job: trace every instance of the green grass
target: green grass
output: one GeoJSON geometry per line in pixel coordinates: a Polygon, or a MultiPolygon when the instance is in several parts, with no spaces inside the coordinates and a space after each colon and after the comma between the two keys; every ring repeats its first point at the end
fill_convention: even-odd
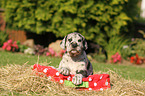
{"type": "Polygon", "coordinates": [[[101,71],[105,72],[109,70],[113,70],[114,71],[123,77],[123,78],[127,79],[131,80],[129,79],[134,80],[141,80],[145,81],[145,68],[138,67],[132,66],[118,65],[110,64],[96,63],[97,64],[93,63],[94,70],[97,71],[101,71]]]}
{"type": "MultiPolygon", "coordinates": [[[[113,64],[98,63],[92,62],[94,71],[94,73],[98,73],[99,71],[106,72],[110,70],[114,71],[120,75],[124,78],[126,79],[137,80],[141,80],[145,81],[145,68],[137,67],[133,66],[129,66],[113,64]]],[[[0,67],[6,66],[8,64],[17,64],[22,65],[26,63],[29,65],[33,65],[37,63],[38,59],[38,56],[29,55],[13,53],[9,52],[0,51],[0,67]]],[[[48,57],[44,56],[40,56],[39,59],[39,64],[45,64],[49,66],[48,64],[50,63],[50,66],[58,67],[59,63],[61,59],[61,58],[48,57]]]]}
{"type": "MultiPolygon", "coordinates": [[[[33,65],[37,63],[38,61],[38,56],[31,55],[27,55],[23,54],[15,53],[8,52],[0,51],[0,66],[4,66],[8,64],[17,64],[22,65],[26,63],[29,65],[33,65]]],[[[59,67],[58,66],[57,64],[60,62],[61,58],[56,58],[43,56],[39,56],[39,64],[44,63],[49,64],[49,62],[51,66],[59,67]]]]}

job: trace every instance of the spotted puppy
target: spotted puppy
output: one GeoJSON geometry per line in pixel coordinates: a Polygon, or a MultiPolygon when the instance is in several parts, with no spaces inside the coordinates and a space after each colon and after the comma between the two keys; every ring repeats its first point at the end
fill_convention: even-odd
{"type": "Polygon", "coordinates": [[[85,49],[86,51],[87,47],[87,43],[85,39],[81,34],[74,32],[75,33],[71,33],[64,37],[64,38],[60,44],[61,47],[66,50],[65,54],[64,54],[62,59],[59,65],[59,68],[58,69],[61,74],[66,75],[71,75],[69,74],[76,75],[73,78],[72,82],[76,85],[78,85],[82,83],[82,78],[85,77],[86,77],[93,74],[93,70],[92,65],[88,59],[86,55],[85,49]]]}

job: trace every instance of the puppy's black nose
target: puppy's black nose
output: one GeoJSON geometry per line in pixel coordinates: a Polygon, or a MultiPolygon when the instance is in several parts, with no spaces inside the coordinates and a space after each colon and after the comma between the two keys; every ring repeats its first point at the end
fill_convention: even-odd
{"type": "Polygon", "coordinates": [[[77,47],[77,43],[73,42],[72,45],[73,48],[76,48],[77,47]]]}

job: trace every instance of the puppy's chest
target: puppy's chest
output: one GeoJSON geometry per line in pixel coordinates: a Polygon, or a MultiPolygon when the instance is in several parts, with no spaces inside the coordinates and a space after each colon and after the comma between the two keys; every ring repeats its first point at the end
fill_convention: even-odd
{"type": "Polygon", "coordinates": [[[73,58],[68,56],[63,59],[66,59],[68,67],[73,75],[74,74],[76,73],[76,70],[86,70],[87,62],[86,57],[84,56],[73,57],[73,58]]]}
{"type": "Polygon", "coordinates": [[[86,63],[86,57],[84,56],[80,56],[74,57],[66,56],[65,58],[67,62],[73,65],[80,63],[86,63]]]}

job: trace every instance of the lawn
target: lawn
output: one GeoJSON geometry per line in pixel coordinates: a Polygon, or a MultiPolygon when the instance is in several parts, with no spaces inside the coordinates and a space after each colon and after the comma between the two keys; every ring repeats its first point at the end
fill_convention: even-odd
{"type": "MultiPolygon", "coordinates": [[[[39,56],[29,55],[22,54],[16,53],[6,52],[0,51],[0,67],[6,66],[8,64],[17,64],[22,65],[26,63],[29,65],[33,65],[37,63],[38,62],[39,62],[39,64],[50,66],[58,67],[59,63],[61,59],[61,58],[48,57],[44,56],[40,56],[38,61],[38,57],[39,56]]],[[[95,73],[100,73],[100,71],[102,72],[106,72],[110,70],[114,71],[120,75],[124,78],[126,79],[137,80],[141,80],[145,81],[145,68],[138,67],[132,66],[112,64],[101,63],[97,63],[92,61],[94,72],[95,73]]]]}

